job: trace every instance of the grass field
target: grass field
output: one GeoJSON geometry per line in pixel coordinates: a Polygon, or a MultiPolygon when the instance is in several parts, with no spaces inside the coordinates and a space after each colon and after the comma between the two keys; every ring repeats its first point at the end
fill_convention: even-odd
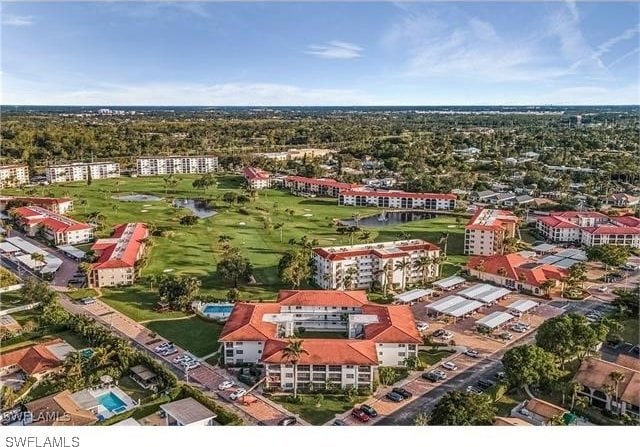
{"type": "Polygon", "coordinates": [[[201,357],[214,352],[218,350],[218,339],[222,326],[215,322],[209,322],[195,316],[187,319],[153,321],[146,324],[149,329],[174,342],[179,346],[186,349],[196,356],[201,357]]]}
{"type": "Polygon", "coordinates": [[[637,318],[631,318],[624,321],[623,324],[624,329],[622,335],[624,340],[633,344],[640,344],[640,326],[639,322],[637,318]]]}
{"type": "Polygon", "coordinates": [[[359,395],[352,401],[348,401],[342,396],[324,395],[319,407],[317,405],[316,396],[310,395],[298,395],[302,398],[302,403],[292,403],[288,401],[288,396],[275,396],[270,399],[282,405],[291,412],[298,415],[313,425],[322,425],[327,422],[336,417],[336,414],[340,414],[352,408],[356,404],[362,402],[368,398],[359,395]]]}
{"type": "MultiPolygon", "coordinates": [[[[183,316],[182,313],[158,313],[152,310],[157,300],[156,294],[149,289],[147,279],[150,275],[169,271],[197,276],[202,282],[201,294],[204,300],[224,297],[230,285],[215,273],[215,266],[223,252],[217,241],[220,235],[231,236],[230,245],[239,249],[252,263],[257,284],[240,286],[241,300],[274,300],[277,290],[287,287],[281,283],[277,274],[277,264],[282,254],[291,247],[287,241],[305,236],[310,240],[316,239],[320,245],[349,244],[348,237],[339,235],[331,223],[333,219],[348,219],[358,212],[362,217],[378,213],[376,208],[340,207],[333,198],[303,198],[278,190],[263,190],[257,199],[243,207],[226,205],[220,198],[227,191],[241,192],[241,176],[221,175],[217,177],[218,187],[205,191],[194,189],[191,184],[197,176],[183,175],[174,190],[166,191],[162,177],[124,178],[95,181],[90,186],[83,183],[61,184],[35,188],[34,195],[67,196],[75,200],[74,218],[85,219],[92,210],[100,210],[105,217],[105,227],[97,236],[108,236],[113,226],[120,223],[138,221],[151,222],[164,231],[167,236],[156,236],[148,264],[142,273],[142,277],[134,287],[102,290],[104,302],[138,321],[183,316]],[[180,216],[189,215],[189,211],[171,206],[173,198],[198,198],[212,200],[219,214],[210,218],[200,220],[195,226],[187,227],[179,224],[180,216]],[[122,202],[111,197],[130,193],[152,194],[164,198],[156,202],[122,202]],[[267,215],[273,224],[283,223],[282,242],[279,230],[266,231],[262,220],[267,215]]],[[[462,256],[464,229],[464,223],[454,217],[443,216],[432,219],[367,229],[374,241],[389,241],[404,237],[420,238],[437,243],[444,232],[450,234],[448,242],[449,263],[462,264],[467,258],[462,256]]],[[[445,265],[444,272],[449,273],[458,269],[453,265],[445,265]]]]}
{"type": "Polygon", "coordinates": [[[419,351],[418,355],[420,359],[425,367],[433,365],[448,357],[452,355],[453,352],[449,351],[439,350],[431,350],[429,351],[419,351]]]}

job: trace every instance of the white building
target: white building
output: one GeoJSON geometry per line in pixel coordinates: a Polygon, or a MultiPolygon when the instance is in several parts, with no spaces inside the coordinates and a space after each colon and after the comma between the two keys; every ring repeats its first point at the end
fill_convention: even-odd
{"type": "Polygon", "coordinates": [[[193,156],[188,156],[171,156],[163,157],[159,156],[153,157],[141,157],[137,159],[137,175],[142,176],[151,176],[177,174],[202,174],[215,172],[218,168],[218,157],[213,155],[193,156]]]}
{"type": "Polygon", "coordinates": [[[17,165],[4,165],[0,166],[0,188],[14,187],[26,184],[29,182],[29,169],[27,165],[17,165]]]}
{"type": "Polygon", "coordinates": [[[349,189],[360,186],[361,185],[356,184],[340,182],[334,179],[326,178],[313,178],[297,176],[288,176],[284,178],[284,186],[290,189],[293,194],[300,195],[314,195],[336,197],[342,192],[349,189]]]}
{"type": "Polygon", "coordinates": [[[86,181],[90,175],[92,180],[94,180],[120,177],[120,168],[118,163],[110,162],[96,162],[94,163],[76,163],[48,166],[45,170],[47,180],[51,183],[82,181],[86,181]]]}
{"type": "Polygon", "coordinates": [[[640,247],[640,219],[631,216],[617,217],[610,217],[604,214],[596,212],[577,212],[571,211],[553,213],[548,216],[539,217],[536,222],[537,229],[542,237],[553,242],[576,242],[588,247],[591,246],[608,244],[629,246],[635,248],[640,247]]]}
{"type": "Polygon", "coordinates": [[[16,222],[31,236],[35,236],[40,233],[45,238],[51,241],[56,245],[72,245],[85,243],[91,241],[94,236],[94,228],[90,225],[56,213],[47,209],[36,206],[27,206],[13,209],[10,211],[15,217],[16,222]]]}
{"type": "Polygon", "coordinates": [[[271,177],[270,173],[263,170],[259,168],[249,167],[245,167],[243,170],[243,175],[248,186],[253,189],[262,189],[267,188],[271,186],[271,177]]]}
{"type": "Polygon", "coordinates": [[[409,306],[396,305],[390,306],[371,304],[363,291],[280,290],[277,303],[240,303],[236,304],[220,336],[221,348],[225,364],[260,363],[266,365],[266,388],[292,389],[294,382],[294,368],[290,361],[282,356],[282,351],[294,336],[317,331],[341,333],[345,338],[308,338],[302,340],[302,346],[307,353],[302,354],[297,365],[297,385],[303,389],[312,386],[326,386],[327,382],[343,388],[371,388],[375,379],[378,366],[404,366],[407,358],[416,356],[418,346],[423,342],[409,306]]]}
{"type": "Polygon", "coordinates": [[[457,196],[453,194],[423,193],[416,193],[397,190],[382,190],[363,187],[358,187],[341,191],[339,195],[339,205],[354,206],[371,206],[387,208],[414,209],[439,210],[451,210],[455,209],[457,196]]]}
{"type": "Polygon", "coordinates": [[[440,249],[435,245],[423,240],[403,240],[399,241],[330,247],[317,247],[313,249],[313,260],[315,267],[314,282],[323,289],[368,289],[375,284],[382,285],[404,286],[438,278],[439,272],[439,264],[434,260],[440,256],[440,249]]]}
{"type": "Polygon", "coordinates": [[[477,211],[471,218],[465,229],[465,234],[464,253],[468,255],[485,256],[489,256],[502,253],[504,239],[515,237],[518,218],[511,211],[484,208],[477,211]]]}
{"type": "Polygon", "coordinates": [[[193,398],[190,397],[167,403],[160,405],[160,409],[165,413],[165,422],[166,426],[209,426],[214,425],[214,420],[217,415],[193,398]]]}

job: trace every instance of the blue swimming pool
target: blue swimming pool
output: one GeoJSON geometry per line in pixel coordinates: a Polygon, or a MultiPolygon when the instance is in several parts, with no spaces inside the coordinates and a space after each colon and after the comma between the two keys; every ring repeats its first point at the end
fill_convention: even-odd
{"type": "Polygon", "coordinates": [[[126,404],[116,395],[112,391],[104,394],[97,397],[97,401],[102,405],[108,410],[113,413],[117,413],[126,409],[126,404]]]}
{"type": "Polygon", "coordinates": [[[215,313],[215,314],[222,313],[231,313],[231,310],[232,312],[234,306],[231,304],[210,304],[212,305],[207,305],[203,308],[202,312],[206,314],[215,313]]]}

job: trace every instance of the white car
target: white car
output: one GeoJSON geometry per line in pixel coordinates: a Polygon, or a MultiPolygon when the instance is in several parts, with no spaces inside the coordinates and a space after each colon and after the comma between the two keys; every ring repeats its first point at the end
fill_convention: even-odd
{"type": "Polygon", "coordinates": [[[422,321],[418,321],[416,324],[416,326],[419,331],[423,331],[428,329],[429,327],[428,323],[422,321]]]}
{"type": "Polygon", "coordinates": [[[446,332],[439,337],[444,340],[449,340],[453,338],[454,336],[453,332],[445,331],[446,332]]]}
{"type": "Polygon", "coordinates": [[[603,292],[603,293],[608,291],[608,288],[607,287],[603,285],[603,286],[598,287],[597,289],[599,292],[603,292]]]}
{"type": "Polygon", "coordinates": [[[236,400],[241,397],[243,396],[248,392],[244,389],[240,388],[231,394],[229,397],[232,400],[236,400]]]}
{"type": "Polygon", "coordinates": [[[173,343],[171,342],[165,342],[161,344],[154,348],[154,351],[157,352],[163,351],[173,347],[173,343]]]}
{"type": "Polygon", "coordinates": [[[443,362],[441,366],[445,369],[452,371],[454,371],[458,369],[457,365],[456,365],[452,362],[443,362]]]}
{"type": "Polygon", "coordinates": [[[225,390],[234,386],[236,384],[232,381],[223,381],[218,387],[219,390],[225,390]]]}
{"type": "Polygon", "coordinates": [[[183,368],[185,371],[189,371],[196,368],[200,366],[200,362],[195,361],[195,362],[188,363],[183,365],[183,368]]]}

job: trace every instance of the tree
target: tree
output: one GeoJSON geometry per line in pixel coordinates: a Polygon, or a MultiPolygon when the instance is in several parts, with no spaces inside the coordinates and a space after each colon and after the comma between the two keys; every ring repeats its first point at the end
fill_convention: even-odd
{"type": "Polygon", "coordinates": [[[598,245],[587,248],[587,256],[590,261],[599,261],[605,263],[605,270],[609,267],[619,267],[627,263],[631,253],[629,246],[605,244],[603,245],[598,245]]]}
{"type": "Polygon", "coordinates": [[[575,356],[581,359],[601,342],[605,340],[608,333],[607,327],[598,327],[591,325],[583,315],[571,313],[549,319],[541,324],[536,335],[536,345],[558,357],[563,368],[567,360],[575,356]]]}
{"type": "Polygon", "coordinates": [[[528,385],[536,385],[542,383],[549,383],[555,380],[559,377],[559,372],[552,354],[537,346],[529,345],[523,345],[511,349],[504,354],[502,362],[504,366],[506,376],[511,386],[518,387],[524,387],[528,385]]]}
{"type": "Polygon", "coordinates": [[[91,361],[95,368],[103,367],[111,363],[111,359],[116,353],[107,347],[103,346],[99,346],[93,349],[93,353],[91,357],[91,361]]]}
{"type": "Polygon", "coordinates": [[[543,291],[544,295],[548,298],[550,293],[550,290],[555,287],[556,283],[556,281],[552,279],[547,279],[540,285],[540,289],[543,291]]]}
{"type": "Polygon", "coordinates": [[[44,304],[51,302],[55,299],[55,293],[48,288],[46,284],[33,278],[30,278],[24,281],[22,289],[20,289],[20,294],[23,299],[29,303],[40,302],[44,304]]]}
{"type": "Polygon", "coordinates": [[[617,413],[620,414],[621,412],[621,403],[619,399],[619,384],[626,378],[625,374],[619,371],[612,371],[609,375],[609,379],[613,382],[613,386],[616,405],[617,409],[617,413]]]}
{"type": "Polygon", "coordinates": [[[175,192],[175,187],[176,187],[178,183],[178,179],[172,174],[169,175],[162,178],[165,184],[165,194],[167,194],[169,189],[170,189],[175,192]]]}
{"type": "Polygon", "coordinates": [[[93,267],[91,263],[83,262],[78,265],[78,270],[87,276],[89,276],[89,275],[93,269],[93,267]]]}
{"type": "Polygon", "coordinates": [[[429,425],[429,417],[427,413],[421,412],[416,415],[414,419],[413,424],[415,426],[425,426],[429,425]]]}
{"type": "Polygon", "coordinates": [[[216,268],[217,274],[221,276],[224,279],[231,282],[234,288],[237,288],[239,280],[249,280],[252,273],[253,267],[248,258],[242,256],[237,248],[231,248],[226,250],[221,259],[217,264],[216,268]]]}
{"type": "Polygon", "coordinates": [[[390,367],[378,367],[378,376],[381,384],[385,386],[391,385],[395,381],[396,375],[395,370],[390,367]]]}
{"type": "Polygon", "coordinates": [[[503,241],[503,254],[509,254],[518,252],[521,248],[521,241],[517,238],[513,237],[506,237],[503,241]]]}
{"type": "Polygon", "coordinates": [[[404,360],[404,365],[410,370],[417,370],[421,369],[423,365],[421,360],[420,360],[419,356],[415,355],[408,357],[404,360]]]}
{"type": "Polygon", "coordinates": [[[406,287],[406,274],[408,270],[412,267],[412,264],[410,260],[406,259],[402,259],[402,260],[396,263],[395,266],[395,270],[403,272],[402,273],[402,281],[401,288],[403,291],[406,287]]]}
{"type": "Polygon", "coordinates": [[[180,218],[180,224],[186,226],[191,226],[195,225],[198,221],[199,219],[197,216],[193,215],[185,215],[180,218]]]}
{"type": "Polygon", "coordinates": [[[307,249],[300,249],[296,250],[290,250],[285,253],[280,260],[278,266],[278,270],[280,278],[284,283],[293,285],[294,289],[299,289],[302,282],[304,281],[308,281],[312,272],[312,259],[311,252],[307,249]]]}
{"type": "Polygon", "coordinates": [[[225,192],[222,197],[222,200],[230,206],[238,201],[238,194],[230,191],[231,192],[225,192]]]}
{"type": "Polygon", "coordinates": [[[287,362],[293,364],[294,398],[297,398],[297,365],[301,359],[302,355],[309,355],[308,351],[303,348],[303,340],[290,340],[287,345],[282,348],[282,359],[287,362]]]}
{"type": "Polygon", "coordinates": [[[421,271],[422,281],[423,286],[431,276],[430,271],[431,266],[434,265],[433,259],[427,255],[417,258],[413,263],[413,267],[417,270],[421,271]]]}
{"type": "Polygon", "coordinates": [[[491,400],[488,395],[456,391],[450,391],[437,402],[428,421],[430,425],[457,426],[468,426],[491,425],[496,414],[496,410],[492,404],[491,400]]]}
{"type": "Polygon", "coordinates": [[[240,298],[240,291],[236,288],[230,288],[226,295],[227,300],[232,303],[238,301],[240,298]]]}
{"type": "Polygon", "coordinates": [[[162,274],[158,281],[158,292],[160,299],[168,303],[171,308],[177,310],[186,310],[191,302],[196,298],[200,291],[201,281],[195,277],[191,276],[170,274],[162,274]]]}
{"type": "Polygon", "coordinates": [[[45,257],[42,253],[36,252],[32,253],[31,253],[30,257],[36,264],[36,266],[44,264],[45,258],[45,257]]]}

